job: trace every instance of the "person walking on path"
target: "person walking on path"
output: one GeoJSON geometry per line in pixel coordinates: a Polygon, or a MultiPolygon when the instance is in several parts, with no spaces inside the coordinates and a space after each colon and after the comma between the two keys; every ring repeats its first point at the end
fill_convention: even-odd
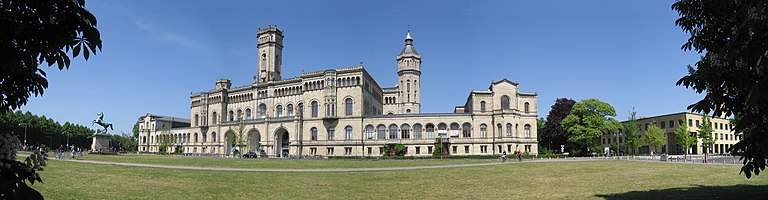
{"type": "Polygon", "coordinates": [[[503,163],[507,161],[507,155],[506,151],[503,151],[503,153],[500,159],[501,159],[502,164],[503,163]]]}
{"type": "Polygon", "coordinates": [[[517,151],[517,156],[519,161],[521,162],[522,160],[522,154],[523,156],[522,151],[517,151]]]}

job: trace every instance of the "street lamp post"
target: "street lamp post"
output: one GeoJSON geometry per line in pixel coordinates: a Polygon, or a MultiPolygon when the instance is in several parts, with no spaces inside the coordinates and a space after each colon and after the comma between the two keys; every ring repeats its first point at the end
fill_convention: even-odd
{"type": "Polygon", "coordinates": [[[26,146],[27,140],[27,136],[26,138],[27,132],[27,128],[28,124],[26,123],[21,123],[18,125],[23,126],[24,126],[24,131],[25,129],[24,136],[24,143],[23,141],[24,146],[26,146]]]}

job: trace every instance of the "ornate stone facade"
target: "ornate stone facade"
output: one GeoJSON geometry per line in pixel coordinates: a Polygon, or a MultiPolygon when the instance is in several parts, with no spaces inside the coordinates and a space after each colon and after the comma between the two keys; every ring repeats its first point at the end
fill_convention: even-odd
{"type": "Polygon", "coordinates": [[[158,134],[172,134],[176,139],[173,148],[181,148],[184,153],[227,155],[235,148],[243,152],[249,152],[261,148],[266,155],[273,157],[300,155],[346,156],[376,156],[382,153],[386,145],[403,144],[407,147],[407,156],[427,156],[433,153],[437,140],[444,142],[444,153],[452,155],[490,155],[519,150],[537,154],[536,124],[537,94],[519,91],[518,83],[505,80],[492,82],[488,90],[471,92],[463,106],[458,106],[453,113],[420,113],[421,58],[419,53],[415,50],[410,32],[406,35],[404,50],[396,57],[397,65],[398,85],[388,88],[381,88],[362,65],[311,72],[304,72],[298,77],[283,79],[281,62],[283,43],[282,31],[273,26],[258,30],[258,72],[252,84],[233,88],[230,81],[225,79],[217,80],[215,89],[190,95],[190,120],[148,114],[140,124],[139,151],[155,152],[159,151],[158,134]],[[240,148],[226,138],[241,138],[240,148]],[[171,129],[166,133],[161,132],[163,125],[171,129]]]}

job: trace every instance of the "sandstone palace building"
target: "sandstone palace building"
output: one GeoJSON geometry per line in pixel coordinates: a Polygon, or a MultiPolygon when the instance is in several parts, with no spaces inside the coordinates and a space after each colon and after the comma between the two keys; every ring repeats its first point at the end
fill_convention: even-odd
{"type": "Polygon", "coordinates": [[[233,88],[229,79],[217,79],[214,89],[190,95],[190,119],[147,114],[140,123],[139,151],[156,152],[160,150],[160,135],[170,135],[175,139],[170,151],[176,150],[195,155],[229,155],[236,149],[241,153],[260,152],[270,157],[284,157],[300,155],[343,156],[377,156],[383,153],[386,145],[403,144],[407,149],[407,156],[431,156],[437,143],[443,144],[442,153],[453,155],[490,155],[519,150],[533,154],[537,154],[537,94],[520,91],[519,84],[505,79],[491,82],[487,90],[469,92],[464,104],[456,107],[452,113],[421,113],[421,72],[422,58],[414,47],[410,31],[406,36],[404,49],[396,56],[398,83],[393,87],[381,87],[362,65],[303,73],[298,77],[284,78],[282,72],[283,31],[275,27],[270,26],[258,30],[258,70],[252,84],[233,88]],[[171,130],[163,132],[163,126],[171,130]]]}

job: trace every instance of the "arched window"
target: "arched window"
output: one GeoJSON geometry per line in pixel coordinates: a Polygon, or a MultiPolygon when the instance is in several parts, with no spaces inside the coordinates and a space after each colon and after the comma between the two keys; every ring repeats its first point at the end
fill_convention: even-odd
{"type": "Polygon", "coordinates": [[[202,142],[207,142],[207,133],[202,133],[202,138],[201,136],[202,142]]]}
{"type": "Polygon", "coordinates": [[[351,126],[346,126],[345,129],[345,139],[347,140],[351,140],[353,139],[352,134],[353,134],[353,130],[351,126]]]}
{"type": "Polygon", "coordinates": [[[237,119],[240,120],[242,119],[243,115],[242,110],[238,109],[237,112],[237,119]]]}
{"type": "Polygon", "coordinates": [[[421,139],[422,137],[422,125],[417,123],[413,127],[413,138],[416,139],[421,139]]]}
{"type": "Polygon", "coordinates": [[[276,108],[276,111],[277,117],[283,117],[283,109],[282,105],[278,105],[276,108]]]}
{"type": "Polygon", "coordinates": [[[198,141],[198,133],[194,133],[193,142],[197,143],[198,141]]]}
{"type": "Polygon", "coordinates": [[[217,142],[217,137],[215,132],[212,132],[211,138],[212,142],[217,142]]]}
{"type": "Polygon", "coordinates": [[[411,109],[407,109],[406,112],[407,113],[411,113],[411,109]]]}
{"type": "Polygon", "coordinates": [[[447,136],[447,125],[445,123],[442,123],[438,124],[438,137],[441,138],[446,138],[447,136]]]}
{"type": "Polygon", "coordinates": [[[316,101],[312,101],[311,104],[311,116],[313,117],[317,117],[318,115],[318,102],[316,101]]]}
{"type": "Polygon", "coordinates": [[[398,126],[394,124],[391,124],[389,127],[389,139],[397,139],[398,137],[398,126]]]}
{"type": "Polygon", "coordinates": [[[507,95],[503,95],[501,98],[501,105],[502,109],[510,109],[510,99],[507,95]]]}
{"type": "Polygon", "coordinates": [[[529,112],[529,106],[530,106],[528,102],[525,102],[524,105],[524,112],[527,112],[525,113],[529,112]]]}
{"type": "Polygon", "coordinates": [[[410,138],[410,126],[407,124],[403,124],[401,127],[401,137],[402,139],[406,139],[410,138]]]}
{"type": "Polygon", "coordinates": [[[292,116],[290,117],[294,116],[294,108],[292,104],[288,104],[286,107],[287,112],[287,116],[292,116]]]}
{"type": "Polygon", "coordinates": [[[462,137],[469,138],[467,137],[471,137],[471,124],[469,123],[464,123],[462,126],[462,137]]]}
{"type": "Polygon", "coordinates": [[[435,128],[433,124],[427,124],[426,127],[426,138],[430,139],[435,137],[435,128]]]}
{"type": "Polygon", "coordinates": [[[199,115],[197,114],[195,114],[194,119],[194,126],[198,126],[199,124],[199,115]]]}
{"type": "Polygon", "coordinates": [[[265,104],[260,104],[258,108],[259,112],[259,117],[263,119],[264,118],[266,118],[267,108],[265,104]]]}
{"type": "Polygon", "coordinates": [[[371,125],[367,125],[365,128],[366,138],[369,139],[374,139],[375,135],[374,127],[371,125]]]}
{"type": "Polygon", "coordinates": [[[377,139],[381,140],[385,140],[386,138],[386,128],[385,126],[380,124],[379,126],[378,124],[377,131],[377,135],[378,135],[377,139]]]}
{"type": "Polygon", "coordinates": [[[480,137],[484,137],[483,138],[487,137],[487,125],[485,124],[481,124],[480,127],[480,137]]]}
{"type": "Polygon", "coordinates": [[[507,123],[506,126],[506,136],[512,136],[512,125],[509,123],[507,123]]]}
{"type": "Polygon", "coordinates": [[[245,111],[245,115],[246,119],[251,119],[252,117],[252,113],[250,108],[247,108],[245,111]]]}
{"type": "Polygon", "coordinates": [[[335,128],[333,127],[329,127],[327,130],[327,136],[328,138],[326,139],[330,140],[334,140],[335,130],[335,128]]]}
{"type": "Polygon", "coordinates": [[[142,136],[142,142],[143,144],[147,143],[147,141],[146,136],[142,136]]]}
{"type": "Polygon", "coordinates": [[[515,126],[514,135],[518,137],[519,137],[519,124],[516,123],[515,126]]]}
{"type": "Polygon", "coordinates": [[[527,123],[524,127],[524,134],[526,138],[530,138],[531,136],[531,132],[530,134],[531,128],[532,127],[528,124],[527,123]]]}
{"type": "Polygon", "coordinates": [[[345,101],[345,114],[348,115],[352,115],[353,111],[353,100],[351,98],[347,98],[345,101]]]}
{"type": "Polygon", "coordinates": [[[298,106],[298,111],[299,115],[303,116],[304,112],[303,114],[304,111],[303,108],[304,110],[304,105],[303,103],[299,103],[298,106]]]}
{"type": "Polygon", "coordinates": [[[503,134],[502,129],[502,124],[498,123],[500,124],[497,124],[497,136],[493,136],[496,137],[501,136],[502,132],[503,134]]]}
{"type": "Polygon", "coordinates": [[[234,113],[231,109],[229,112],[228,120],[229,119],[228,121],[232,122],[233,120],[234,122],[234,113]]]}
{"type": "Polygon", "coordinates": [[[457,123],[452,123],[450,126],[450,137],[458,137],[459,135],[459,124],[457,123]]]}
{"type": "Polygon", "coordinates": [[[480,104],[480,111],[485,111],[486,109],[486,103],[485,101],[481,101],[480,104]]]}
{"type": "Polygon", "coordinates": [[[311,129],[311,139],[312,141],[316,141],[318,137],[317,132],[317,128],[313,127],[311,129]]]}

